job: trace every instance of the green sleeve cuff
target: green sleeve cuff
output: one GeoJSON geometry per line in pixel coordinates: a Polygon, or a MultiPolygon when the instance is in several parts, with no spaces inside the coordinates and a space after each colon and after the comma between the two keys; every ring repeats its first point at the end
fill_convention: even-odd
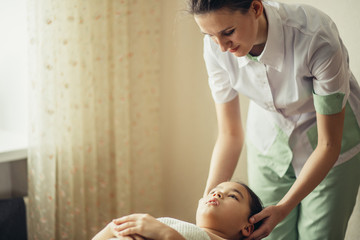
{"type": "Polygon", "coordinates": [[[336,93],[324,96],[317,95],[314,91],[313,94],[314,104],[316,112],[321,114],[328,115],[334,114],[338,113],[342,111],[343,100],[346,94],[342,93],[336,93]]]}

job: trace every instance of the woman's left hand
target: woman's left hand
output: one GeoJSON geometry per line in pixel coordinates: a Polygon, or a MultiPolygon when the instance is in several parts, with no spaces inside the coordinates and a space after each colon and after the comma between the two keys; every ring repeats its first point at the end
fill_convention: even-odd
{"type": "Polygon", "coordinates": [[[264,238],[269,235],[276,225],[280,222],[287,216],[288,212],[281,206],[271,206],[264,208],[260,213],[253,215],[250,219],[250,223],[254,224],[258,222],[262,221],[262,223],[260,227],[249,236],[246,240],[258,240],[264,238]]]}

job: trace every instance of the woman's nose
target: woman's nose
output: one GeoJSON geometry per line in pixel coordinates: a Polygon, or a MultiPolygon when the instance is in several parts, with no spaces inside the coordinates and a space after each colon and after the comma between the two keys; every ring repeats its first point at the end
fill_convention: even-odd
{"type": "Polygon", "coordinates": [[[220,47],[221,51],[224,52],[225,52],[229,49],[230,45],[230,41],[228,39],[224,38],[217,38],[217,42],[220,47]]]}

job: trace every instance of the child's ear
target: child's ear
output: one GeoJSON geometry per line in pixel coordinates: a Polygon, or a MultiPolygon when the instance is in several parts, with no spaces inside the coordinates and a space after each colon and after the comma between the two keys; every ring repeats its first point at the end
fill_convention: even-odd
{"type": "Polygon", "coordinates": [[[249,224],[247,225],[241,230],[242,236],[246,237],[250,236],[251,232],[252,234],[254,230],[254,226],[253,224],[249,224]]]}

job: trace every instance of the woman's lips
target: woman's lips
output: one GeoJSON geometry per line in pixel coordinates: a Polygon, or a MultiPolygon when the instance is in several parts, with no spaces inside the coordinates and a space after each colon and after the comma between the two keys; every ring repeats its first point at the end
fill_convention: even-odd
{"type": "Polygon", "coordinates": [[[218,206],[220,204],[218,200],[219,199],[213,198],[209,200],[205,203],[208,205],[218,206]]]}
{"type": "Polygon", "coordinates": [[[233,48],[228,51],[232,53],[237,51],[239,47],[238,45],[236,48],[233,48]]]}

